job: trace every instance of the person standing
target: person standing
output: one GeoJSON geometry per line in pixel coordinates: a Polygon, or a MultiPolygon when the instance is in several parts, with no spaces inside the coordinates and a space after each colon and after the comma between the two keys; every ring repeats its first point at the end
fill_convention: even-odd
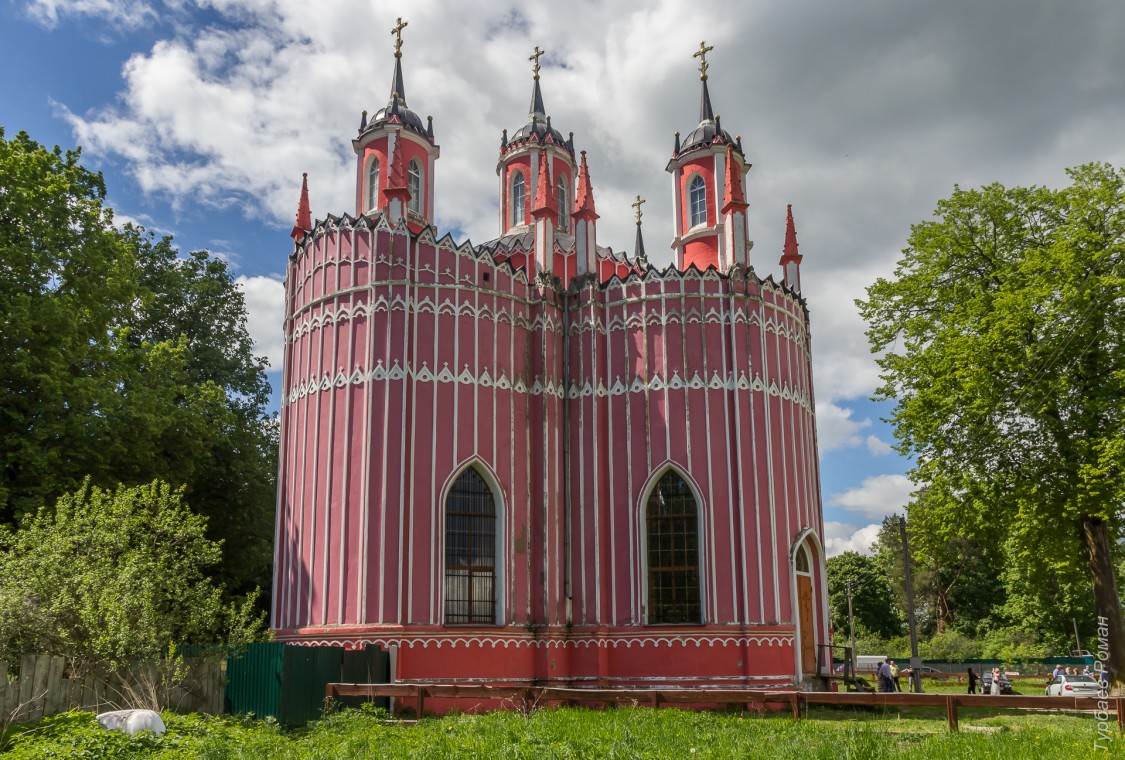
{"type": "Polygon", "coordinates": [[[967,672],[968,676],[968,688],[967,693],[971,695],[976,694],[977,688],[977,676],[971,666],[969,667],[967,672]]]}
{"type": "Polygon", "coordinates": [[[888,659],[879,663],[877,671],[877,676],[879,684],[879,691],[884,692],[888,692],[893,691],[893,683],[888,659]]]}
{"type": "Polygon", "coordinates": [[[996,696],[1001,695],[1001,685],[1000,680],[1001,676],[1000,669],[998,667],[993,668],[990,688],[990,694],[996,696]]]}
{"type": "Polygon", "coordinates": [[[897,692],[901,692],[901,685],[899,679],[900,674],[899,669],[894,660],[890,660],[889,665],[889,669],[893,685],[893,691],[897,692]]]}

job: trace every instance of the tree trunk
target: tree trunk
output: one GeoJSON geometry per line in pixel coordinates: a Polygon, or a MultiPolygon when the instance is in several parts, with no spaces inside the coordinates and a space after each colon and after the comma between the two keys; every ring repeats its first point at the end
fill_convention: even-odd
{"type": "Polygon", "coordinates": [[[1103,519],[1095,517],[1084,517],[1082,523],[1082,539],[1088,555],[1088,565],[1092,575],[1097,621],[1097,635],[1089,649],[1096,659],[1109,673],[1110,694],[1125,695],[1125,619],[1122,614],[1114,570],[1108,526],[1103,519]]]}

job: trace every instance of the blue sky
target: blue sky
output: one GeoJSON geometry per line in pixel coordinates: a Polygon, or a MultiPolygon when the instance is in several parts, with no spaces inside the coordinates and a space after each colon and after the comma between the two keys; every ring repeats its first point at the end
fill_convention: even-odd
{"type": "Polygon", "coordinates": [[[778,275],[786,205],[792,202],[804,261],[802,277],[812,321],[827,542],[830,552],[867,547],[883,515],[901,510],[909,496],[908,463],[890,450],[889,405],[870,402],[878,377],[853,302],[876,277],[890,276],[911,224],[925,219],[955,183],[1060,184],[1066,167],[1097,159],[1125,165],[1125,5],[1109,0],[1057,3],[1020,1],[785,0],[642,3],[615,0],[556,3],[436,0],[377,3],[367,0],[1,0],[0,13],[0,123],[10,136],[22,128],[45,145],[83,146],[87,166],[103,171],[116,215],[173,236],[183,250],[207,248],[228,258],[247,296],[251,330],[261,353],[280,360],[281,285],[301,173],[308,171],[314,217],[351,210],[354,166],[350,146],[362,109],[373,111],[386,102],[393,59],[389,30],[397,16],[405,17],[404,68],[409,105],[432,116],[442,155],[437,167],[437,225],[457,237],[481,241],[496,236],[495,164],[501,129],[523,124],[531,85],[528,57],[535,44],[545,49],[542,90],[554,124],[587,151],[599,213],[599,243],[619,249],[632,245],[632,197],[645,196],[645,245],[654,264],[670,262],[671,184],[665,169],[675,132],[692,130],[698,118],[698,75],[691,54],[704,38],[716,48],[709,57],[711,98],[725,129],[741,135],[749,161],[751,259],[759,273],[778,275]]]}

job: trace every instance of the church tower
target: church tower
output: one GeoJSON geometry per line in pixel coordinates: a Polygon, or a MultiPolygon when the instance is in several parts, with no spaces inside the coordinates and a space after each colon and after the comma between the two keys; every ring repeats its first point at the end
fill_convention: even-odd
{"type": "Polygon", "coordinates": [[[714,48],[703,42],[693,57],[700,58],[701,99],[699,125],[682,140],[677,131],[673,155],[666,168],[674,177],[674,237],[672,244],[677,268],[683,270],[693,265],[702,270],[712,265],[723,272],[737,264],[746,266],[750,244],[746,238],[745,209],[745,175],[751,166],[745,161],[740,138],[734,139],[721,126],[720,117],[714,113],[709,95],[706,54],[714,48]]]}
{"type": "Polygon", "coordinates": [[[553,127],[545,108],[540,83],[540,58],[545,52],[536,47],[529,60],[533,62],[533,87],[527,123],[509,137],[507,130],[503,131],[497,169],[500,197],[500,235],[504,237],[534,232],[535,261],[527,261],[528,273],[533,276],[536,271],[548,271],[566,281],[575,262],[568,263],[566,256],[555,257],[556,236],[574,236],[572,213],[577,172],[572,133],[567,137],[553,127]]]}
{"type": "Polygon", "coordinates": [[[434,169],[440,150],[435,141],[431,118],[427,116],[426,123],[407,105],[402,69],[402,30],[408,25],[400,18],[391,32],[395,37],[394,69],[388,103],[369,120],[365,110],[362,115],[358,136],[352,141],[357,157],[356,216],[381,210],[392,224],[404,217],[415,233],[434,220],[434,169]]]}

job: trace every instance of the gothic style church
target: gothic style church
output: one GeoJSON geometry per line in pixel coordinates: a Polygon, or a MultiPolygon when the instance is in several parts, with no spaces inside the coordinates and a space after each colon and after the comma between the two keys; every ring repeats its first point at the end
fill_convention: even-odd
{"type": "Polygon", "coordinates": [[[406,103],[399,22],[390,98],[372,117],[364,113],[352,143],[356,154],[355,213],[312,221],[304,182],[287,270],[280,468],[272,627],[280,641],[359,648],[371,644],[389,649],[395,681],[624,686],[714,685],[764,687],[796,683],[817,669],[818,645],[829,641],[808,313],[800,287],[801,259],[789,210],[779,281],[756,273],[747,229],[746,160],[741,139],[728,134],[711,108],[705,45],[699,50],[702,98],[697,126],[676,142],[667,166],[674,192],[673,264],[659,271],[645,257],[638,197],[635,254],[615,253],[598,243],[593,181],[584,153],[551,122],[540,85],[537,47],[528,121],[499,140],[499,238],[480,245],[456,242],[433,228],[438,147],[435,130],[406,103]]]}

